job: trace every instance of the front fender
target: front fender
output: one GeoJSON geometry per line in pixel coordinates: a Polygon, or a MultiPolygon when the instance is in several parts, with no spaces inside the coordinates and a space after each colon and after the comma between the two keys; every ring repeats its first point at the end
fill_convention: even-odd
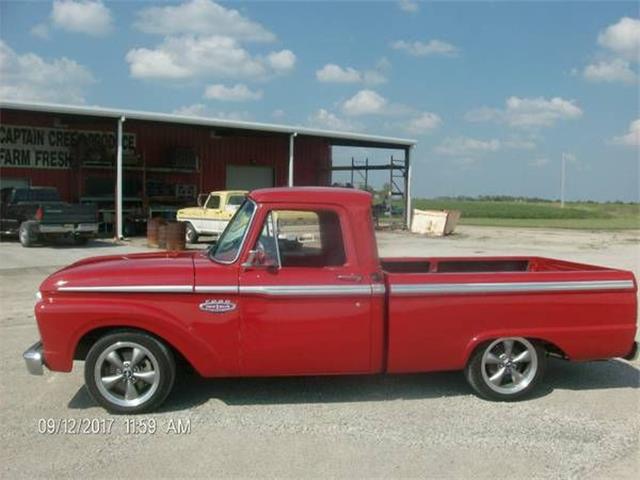
{"type": "Polygon", "coordinates": [[[115,299],[104,295],[86,296],[66,295],[40,302],[36,307],[36,315],[44,347],[44,356],[47,366],[53,371],[71,371],[73,358],[81,337],[94,330],[104,328],[133,328],[147,331],[169,344],[187,359],[197,372],[206,376],[215,370],[220,361],[218,356],[205,341],[194,334],[193,323],[184,319],[190,315],[184,315],[184,298],[171,295],[164,295],[155,302],[151,302],[149,298],[135,295],[115,299]]]}

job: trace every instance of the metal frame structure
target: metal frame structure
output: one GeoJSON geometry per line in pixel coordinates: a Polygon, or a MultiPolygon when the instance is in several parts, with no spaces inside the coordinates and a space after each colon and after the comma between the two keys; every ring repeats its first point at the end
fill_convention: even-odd
{"type": "Polygon", "coordinates": [[[331,166],[331,172],[337,171],[350,172],[351,178],[351,185],[355,186],[354,181],[357,173],[364,182],[365,190],[368,186],[369,171],[388,171],[389,175],[390,195],[391,199],[398,198],[402,199],[404,214],[404,222],[406,227],[410,229],[411,219],[411,153],[413,145],[401,149],[404,151],[404,159],[397,159],[391,156],[388,164],[370,164],[368,158],[365,158],[364,164],[360,163],[353,157],[351,159],[351,165],[341,166],[331,166]]]}
{"type": "Polygon", "coordinates": [[[404,176],[405,182],[404,190],[405,194],[406,224],[410,224],[410,151],[416,144],[416,140],[365,134],[316,129],[305,127],[221,119],[110,108],[64,105],[60,104],[23,102],[0,99],[0,109],[6,109],[67,115],[88,116],[114,120],[118,138],[116,162],[116,235],[118,239],[123,238],[122,205],[122,155],[123,125],[126,119],[151,122],[214,127],[245,131],[266,132],[289,135],[288,168],[288,186],[294,186],[295,138],[299,136],[319,137],[327,139],[332,146],[344,146],[378,148],[404,150],[405,154],[404,176]]]}

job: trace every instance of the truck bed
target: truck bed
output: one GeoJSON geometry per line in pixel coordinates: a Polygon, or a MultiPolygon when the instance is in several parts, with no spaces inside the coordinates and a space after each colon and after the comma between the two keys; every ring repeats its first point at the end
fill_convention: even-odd
{"type": "Polygon", "coordinates": [[[595,271],[604,271],[609,269],[602,267],[543,257],[444,257],[433,258],[404,257],[400,258],[381,258],[382,269],[387,273],[397,274],[440,273],[482,273],[505,272],[528,272],[595,271]]]}
{"type": "Polygon", "coordinates": [[[412,257],[408,258],[383,258],[381,262],[385,275],[387,298],[388,360],[386,369],[390,372],[461,369],[472,351],[486,339],[513,336],[542,339],[552,345],[553,350],[572,360],[587,360],[627,355],[633,344],[636,330],[637,308],[637,288],[632,272],[542,257],[499,257],[425,258],[412,257]]]}

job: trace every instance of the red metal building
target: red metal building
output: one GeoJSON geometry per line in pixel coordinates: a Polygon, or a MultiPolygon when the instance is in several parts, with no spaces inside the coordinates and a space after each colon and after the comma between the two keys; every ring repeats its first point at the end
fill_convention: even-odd
{"type": "Polygon", "coordinates": [[[410,173],[409,152],[415,141],[369,135],[318,130],[300,127],[101,108],[0,101],[0,182],[3,186],[24,185],[57,187],[63,199],[72,202],[94,202],[99,204],[105,224],[118,219],[118,209],[125,215],[135,212],[148,216],[174,210],[192,203],[199,192],[230,189],[250,189],[271,186],[329,185],[331,181],[333,145],[404,150],[406,168],[405,183],[408,212],[410,193],[410,173]]]}

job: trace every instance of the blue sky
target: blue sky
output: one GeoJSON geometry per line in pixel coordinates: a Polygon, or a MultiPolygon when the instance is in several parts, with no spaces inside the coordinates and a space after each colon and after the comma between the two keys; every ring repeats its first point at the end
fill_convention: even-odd
{"type": "MultiPolygon", "coordinates": [[[[637,2],[394,2],[215,2],[208,0],[177,2],[105,2],[62,0],[51,2],[0,2],[0,97],[6,98],[119,107],[361,131],[417,139],[418,145],[413,154],[415,196],[502,194],[558,198],[561,154],[568,153],[567,198],[638,201],[640,130],[638,63],[640,55],[640,24],[637,2]]],[[[384,162],[390,153],[347,149],[334,152],[338,164],[353,156],[384,162]]]]}

